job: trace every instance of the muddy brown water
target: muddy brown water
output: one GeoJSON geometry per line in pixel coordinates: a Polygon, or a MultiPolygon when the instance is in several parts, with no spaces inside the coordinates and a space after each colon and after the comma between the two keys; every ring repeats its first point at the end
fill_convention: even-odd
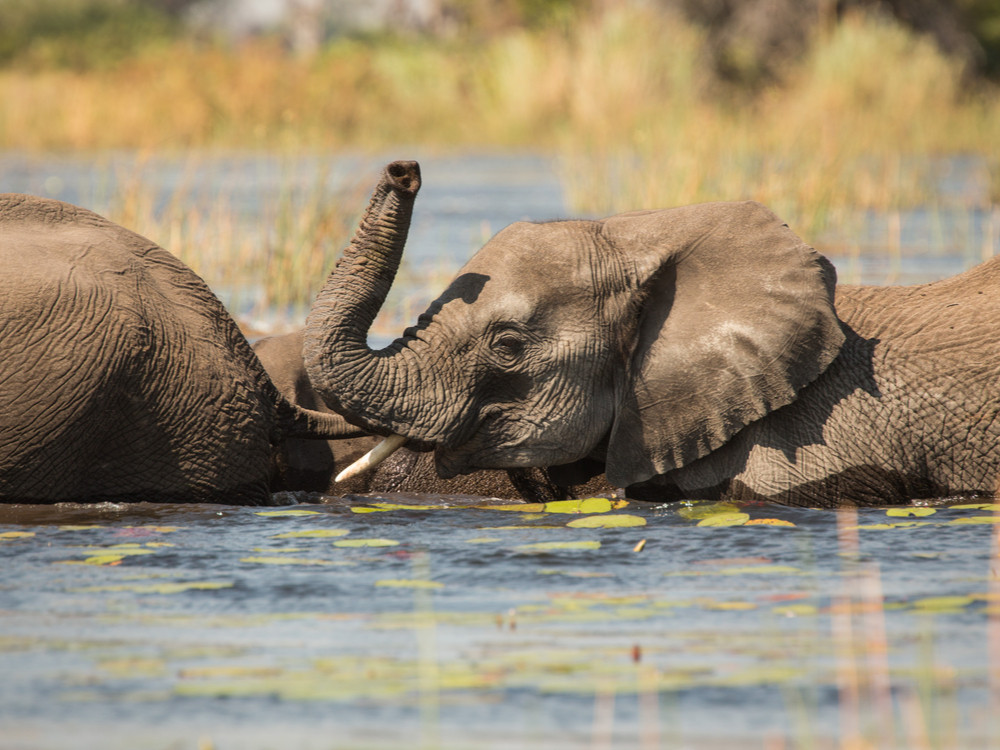
{"type": "MultiPolygon", "coordinates": [[[[272,508],[160,505],[0,506],[0,749],[11,750],[434,748],[633,748],[836,747],[860,737],[874,747],[1000,747],[1000,609],[995,506],[989,501],[952,500],[902,516],[877,508],[854,513],[760,505],[734,509],[700,504],[495,508],[485,499],[401,496],[333,498],[277,497],[298,504],[272,508]],[[637,526],[581,528],[576,521],[625,515],[637,526]]],[[[568,215],[554,160],[532,154],[422,158],[425,179],[408,251],[411,262],[458,267],[486,235],[514,220],[568,215]]],[[[886,217],[872,216],[854,236],[865,252],[832,257],[851,280],[917,282],[948,275],[976,263],[989,236],[983,215],[966,216],[958,248],[920,211],[901,216],[901,250],[894,258],[869,246],[885,235],[886,217]]],[[[101,196],[113,193],[115,174],[134,174],[134,156],[91,157],[0,155],[3,189],[53,195],[102,211],[101,196]]],[[[222,195],[252,216],[291,173],[311,185],[321,160],[232,156],[203,158],[196,200],[222,195]]],[[[185,175],[185,160],[164,158],[142,168],[155,190],[168,197],[185,175]]],[[[332,160],[331,180],[380,161],[332,160]]],[[[949,172],[954,191],[973,190],[949,172]]],[[[402,291],[430,299],[439,289],[402,291]]]]}

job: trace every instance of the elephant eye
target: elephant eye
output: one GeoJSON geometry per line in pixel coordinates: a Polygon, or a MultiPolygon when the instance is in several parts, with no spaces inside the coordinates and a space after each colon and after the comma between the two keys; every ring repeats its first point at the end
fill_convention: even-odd
{"type": "Polygon", "coordinates": [[[509,357],[514,357],[521,353],[524,347],[524,343],[521,338],[510,332],[504,332],[497,337],[494,341],[494,349],[500,353],[509,357]]]}

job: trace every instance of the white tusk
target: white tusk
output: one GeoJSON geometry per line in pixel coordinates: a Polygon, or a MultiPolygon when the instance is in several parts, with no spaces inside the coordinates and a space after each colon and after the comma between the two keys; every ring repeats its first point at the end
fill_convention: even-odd
{"type": "Polygon", "coordinates": [[[396,434],[391,434],[367,453],[342,471],[335,477],[335,482],[340,482],[356,476],[376,467],[390,456],[407,441],[406,437],[396,434]]]}

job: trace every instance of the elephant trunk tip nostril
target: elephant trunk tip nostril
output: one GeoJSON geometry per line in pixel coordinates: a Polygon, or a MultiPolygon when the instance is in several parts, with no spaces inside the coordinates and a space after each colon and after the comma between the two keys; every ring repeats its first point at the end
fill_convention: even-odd
{"type": "Polygon", "coordinates": [[[415,161],[394,161],[386,167],[386,173],[387,181],[391,187],[400,191],[414,194],[419,190],[421,183],[419,163],[415,161]]]}

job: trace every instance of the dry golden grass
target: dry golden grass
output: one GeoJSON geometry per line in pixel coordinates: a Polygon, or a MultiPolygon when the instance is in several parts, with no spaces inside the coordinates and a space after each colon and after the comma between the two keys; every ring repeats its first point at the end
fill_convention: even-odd
{"type": "Polygon", "coordinates": [[[342,188],[333,189],[322,171],[308,189],[293,190],[292,181],[281,177],[278,198],[262,205],[258,216],[248,220],[223,194],[207,201],[194,195],[194,182],[203,167],[195,157],[185,165],[189,177],[169,196],[166,205],[157,207],[161,199],[143,178],[145,166],[140,160],[126,173],[107,179],[116,188],[106,201],[108,218],[153,240],[187,263],[226,299],[232,312],[250,328],[263,319],[280,328],[301,320],[351,234],[365,203],[369,184],[347,182],[342,188]]]}
{"type": "MultiPolygon", "coordinates": [[[[883,20],[852,16],[817,37],[808,56],[785,71],[781,82],[751,96],[715,82],[705,67],[701,32],[671,15],[632,7],[583,16],[570,26],[532,31],[514,30],[477,40],[384,39],[376,42],[340,40],[310,59],[292,56],[274,43],[259,41],[232,49],[185,41],[150,48],[119,63],[86,71],[10,67],[0,70],[0,150],[135,149],[157,152],[233,146],[281,151],[489,146],[538,148],[560,153],[572,210],[594,214],[722,199],[757,199],[771,206],[805,236],[814,237],[830,226],[848,227],[860,209],[890,214],[914,206],[937,206],[943,199],[930,176],[937,157],[978,153],[989,186],[982,195],[963,196],[965,210],[996,210],[1000,197],[1000,95],[994,87],[971,88],[931,43],[883,20]]],[[[136,196],[122,196],[123,222],[153,235],[197,267],[248,256],[267,234],[273,284],[265,299],[302,301],[322,275],[289,249],[329,245],[335,255],[351,219],[325,212],[326,195],[285,211],[253,236],[241,235],[225,205],[189,209],[179,195],[168,216],[155,217],[135,183],[136,196]],[[228,247],[219,262],[203,256],[207,247],[228,247]]],[[[327,249],[305,255],[328,267],[327,249]]]]}

